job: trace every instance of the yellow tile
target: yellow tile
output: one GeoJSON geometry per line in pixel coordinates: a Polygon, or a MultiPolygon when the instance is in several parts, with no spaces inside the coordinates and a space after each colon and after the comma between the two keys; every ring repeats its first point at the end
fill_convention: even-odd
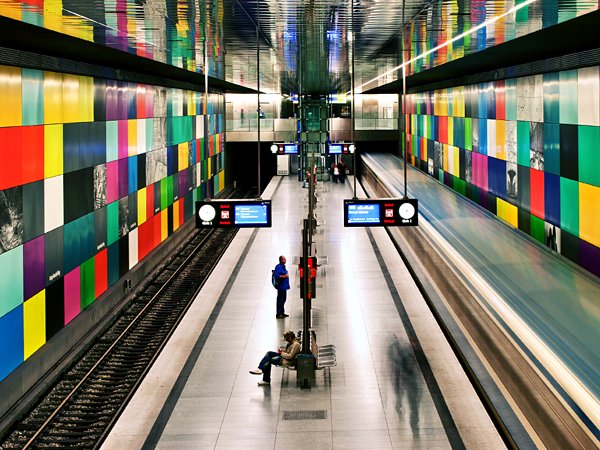
{"type": "Polygon", "coordinates": [[[506,202],[499,198],[497,198],[497,201],[496,214],[499,218],[506,221],[506,210],[505,208],[506,202]]]}
{"type": "Polygon", "coordinates": [[[447,128],[448,140],[448,144],[450,145],[454,145],[454,124],[453,119],[452,117],[448,117],[447,128]]]}
{"type": "Polygon", "coordinates": [[[44,28],[51,29],[62,33],[63,24],[62,19],[62,0],[44,0],[44,28]]]}
{"type": "Polygon", "coordinates": [[[138,226],[143,224],[146,220],[146,186],[137,192],[138,218],[138,226]]]}
{"type": "Polygon", "coordinates": [[[506,221],[516,228],[518,228],[518,207],[509,203],[506,203],[506,221]]]}
{"type": "Polygon", "coordinates": [[[600,218],[600,187],[598,187],[584,183],[579,183],[579,237],[598,247],[600,247],[600,218]]]}
{"type": "Polygon", "coordinates": [[[128,131],[128,156],[132,156],[137,155],[137,120],[133,119],[127,121],[128,131]]]}
{"type": "Polygon", "coordinates": [[[161,241],[164,241],[168,236],[168,211],[169,210],[165,209],[160,212],[161,216],[161,241]]]}
{"type": "Polygon", "coordinates": [[[449,168],[448,159],[449,154],[448,153],[448,145],[444,144],[442,144],[443,158],[443,170],[447,172],[450,172],[449,168]]]}
{"type": "Polygon", "coordinates": [[[72,123],[79,122],[80,109],[79,80],[79,75],[63,74],[62,77],[63,118],[63,123],[72,123]]]}
{"type": "Polygon", "coordinates": [[[45,71],[44,74],[44,123],[49,124],[57,124],[63,122],[63,105],[62,82],[62,74],[45,71]]]}
{"type": "Polygon", "coordinates": [[[506,121],[502,120],[496,120],[496,158],[503,160],[507,160],[506,147],[506,121]]]}
{"type": "Polygon", "coordinates": [[[13,19],[21,21],[22,19],[22,7],[20,3],[14,2],[7,2],[9,3],[0,2],[0,15],[13,19]]]}
{"type": "Polygon", "coordinates": [[[80,107],[79,116],[81,122],[90,122],[94,121],[94,91],[93,78],[81,76],[79,79],[79,87],[80,107]]]}
{"type": "Polygon", "coordinates": [[[48,178],[63,174],[63,124],[57,124],[53,125],[44,125],[44,178],[48,178]]]}
{"type": "Polygon", "coordinates": [[[177,230],[179,227],[179,215],[180,201],[178,200],[173,203],[173,231],[177,230]]]}
{"type": "Polygon", "coordinates": [[[189,163],[189,146],[188,142],[186,142],[178,144],[178,171],[180,171],[188,167],[189,163]]]}
{"type": "Polygon", "coordinates": [[[2,100],[2,107],[0,107],[0,127],[15,126],[22,126],[22,82],[21,69],[14,67],[0,66],[0,97],[2,100]]]}
{"type": "Polygon", "coordinates": [[[453,154],[453,163],[452,174],[455,176],[459,177],[460,175],[460,152],[458,147],[451,147],[453,154]]]}
{"type": "Polygon", "coordinates": [[[23,308],[24,332],[24,359],[28,358],[46,342],[46,332],[45,325],[46,321],[45,314],[45,290],[43,290],[25,302],[23,308]]]}

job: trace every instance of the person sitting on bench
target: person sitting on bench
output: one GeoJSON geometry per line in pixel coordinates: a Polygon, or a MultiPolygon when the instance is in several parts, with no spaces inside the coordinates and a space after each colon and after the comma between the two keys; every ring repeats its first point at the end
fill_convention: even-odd
{"type": "Polygon", "coordinates": [[[271,377],[271,365],[290,367],[296,366],[296,358],[301,349],[300,339],[296,337],[294,331],[286,331],[283,336],[287,343],[285,350],[280,349],[276,352],[272,351],[268,351],[260,362],[257,369],[249,371],[252,374],[259,375],[263,374],[263,380],[257,383],[260,386],[270,385],[271,377]]]}

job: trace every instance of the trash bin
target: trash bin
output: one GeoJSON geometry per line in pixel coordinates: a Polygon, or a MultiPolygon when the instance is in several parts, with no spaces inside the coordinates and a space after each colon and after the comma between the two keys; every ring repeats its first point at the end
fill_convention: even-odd
{"type": "Polygon", "coordinates": [[[314,384],[315,380],[315,360],[313,355],[309,354],[299,354],[297,357],[296,367],[297,369],[297,386],[304,387],[310,387],[314,384]]]}

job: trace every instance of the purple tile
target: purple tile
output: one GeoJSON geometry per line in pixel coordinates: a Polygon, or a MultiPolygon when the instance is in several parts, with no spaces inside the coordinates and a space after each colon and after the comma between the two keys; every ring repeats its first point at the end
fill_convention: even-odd
{"type": "Polygon", "coordinates": [[[118,160],[119,169],[119,173],[118,188],[119,198],[127,197],[128,193],[128,158],[118,160]]]}
{"type": "Polygon", "coordinates": [[[586,269],[595,275],[600,277],[600,248],[593,245],[584,240],[580,239],[579,244],[579,264],[586,269]]]}
{"type": "Polygon", "coordinates": [[[24,299],[27,300],[44,288],[45,284],[44,246],[44,235],[43,235],[24,244],[23,264],[24,266],[24,299]]]}

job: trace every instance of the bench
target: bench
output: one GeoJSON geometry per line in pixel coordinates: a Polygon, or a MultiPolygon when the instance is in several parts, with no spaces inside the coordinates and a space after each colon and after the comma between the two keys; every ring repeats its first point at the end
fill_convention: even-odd
{"type": "Polygon", "coordinates": [[[317,343],[317,339],[315,331],[311,329],[311,352],[315,358],[316,370],[321,370],[327,367],[333,367],[337,365],[336,358],[336,350],[334,344],[328,344],[319,346],[317,343]]]}
{"type": "MultiPolygon", "coordinates": [[[[311,330],[310,332],[311,336],[311,343],[310,341],[311,352],[315,358],[315,370],[321,370],[327,367],[333,367],[337,365],[335,344],[328,344],[319,346],[317,343],[317,339],[315,331],[311,330]]],[[[296,366],[286,366],[282,365],[278,367],[294,371],[296,370],[296,366]]],[[[301,338],[301,331],[297,334],[301,338]]]]}

